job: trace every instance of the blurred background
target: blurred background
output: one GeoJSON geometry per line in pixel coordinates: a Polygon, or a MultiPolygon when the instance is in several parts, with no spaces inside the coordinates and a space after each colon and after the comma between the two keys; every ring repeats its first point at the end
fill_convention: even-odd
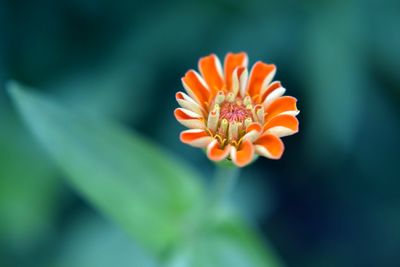
{"type": "Polygon", "coordinates": [[[327,267],[334,266],[400,266],[400,173],[399,168],[400,128],[400,3],[396,0],[279,1],[233,0],[184,1],[48,0],[25,1],[0,1],[0,266],[153,266],[153,260],[144,250],[132,243],[123,231],[102,216],[64,182],[62,176],[20,120],[3,88],[6,80],[15,79],[56,97],[72,107],[84,108],[116,119],[143,134],[204,172],[212,173],[213,166],[200,150],[181,144],[177,137],[182,128],[171,114],[176,105],[173,94],[181,88],[180,79],[188,68],[196,68],[199,57],[215,52],[221,59],[227,52],[247,51],[251,64],[258,60],[276,64],[278,68],[276,79],[281,80],[288,93],[299,99],[301,129],[299,134],[285,139],[286,151],[281,161],[261,159],[243,171],[234,195],[235,204],[246,218],[273,247],[287,266],[327,267]],[[129,265],[131,259],[137,265],[129,265]]]}

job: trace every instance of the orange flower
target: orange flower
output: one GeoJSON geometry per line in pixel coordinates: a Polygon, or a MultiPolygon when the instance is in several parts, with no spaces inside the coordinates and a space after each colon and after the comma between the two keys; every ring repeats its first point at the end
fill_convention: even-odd
{"type": "Polygon", "coordinates": [[[279,81],[272,82],[276,71],[276,66],[259,61],[255,63],[248,75],[248,58],[245,52],[235,54],[230,52],[226,55],[223,69],[217,56],[213,54],[200,59],[198,64],[200,74],[193,70],[189,70],[182,79],[183,86],[188,94],[181,92],[176,93],[176,99],[181,108],[175,109],[174,113],[177,120],[183,125],[191,129],[181,132],[180,139],[183,143],[196,147],[206,148],[208,158],[214,161],[221,161],[227,159],[232,160],[235,165],[242,167],[252,162],[255,154],[272,159],[280,159],[285,148],[281,138],[298,132],[298,121],[296,117],[299,112],[296,106],[296,98],[289,96],[283,96],[285,90],[279,81]]]}

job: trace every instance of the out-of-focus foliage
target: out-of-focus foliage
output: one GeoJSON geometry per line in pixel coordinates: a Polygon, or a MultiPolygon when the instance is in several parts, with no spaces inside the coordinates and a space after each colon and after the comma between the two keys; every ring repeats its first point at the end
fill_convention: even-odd
{"type": "Polygon", "coordinates": [[[46,236],[47,232],[52,230],[52,223],[56,214],[54,201],[58,199],[57,193],[59,193],[58,187],[59,183],[53,176],[55,172],[53,166],[47,162],[47,156],[37,146],[33,145],[29,142],[31,135],[25,131],[21,124],[14,115],[14,114],[5,113],[0,113],[0,119],[3,127],[0,133],[0,160],[1,164],[0,173],[0,212],[1,216],[0,223],[0,235],[4,241],[7,241],[7,245],[9,249],[24,250],[30,249],[46,236]]]}
{"type": "Polygon", "coordinates": [[[79,190],[96,206],[118,222],[129,232],[154,251],[160,252],[180,237],[185,227],[190,227],[192,209],[197,210],[202,203],[200,186],[196,183],[199,179],[168,156],[163,154],[153,145],[146,142],[143,138],[127,132],[104,120],[95,118],[88,118],[82,113],[66,111],[51,102],[25,92],[16,84],[10,84],[9,88],[23,116],[37,137],[55,159],[75,187],[79,190]]]}
{"type": "Polygon", "coordinates": [[[57,247],[57,250],[53,258],[49,257],[47,261],[44,265],[51,267],[100,267],[119,266],[123,267],[134,266],[159,267],[154,258],[147,252],[139,246],[120,229],[116,226],[103,218],[86,211],[80,213],[70,224],[66,232],[67,233],[61,245],[57,247]]]}
{"type": "Polygon", "coordinates": [[[192,266],[196,267],[219,266],[230,266],[234,267],[247,266],[282,266],[270,246],[266,249],[264,245],[260,243],[257,237],[242,224],[238,220],[231,219],[217,222],[205,227],[193,240],[187,240],[178,247],[178,252],[166,266],[171,267],[192,266]]]}
{"type": "Polygon", "coordinates": [[[158,259],[167,258],[167,266],[233,266],[266,267],[280,266],[270,250],[265,250],[253,234],[231,218],[220,218],[205,201],[204,191],[198,182],[200,178],[183,164],[173,160],[172,156],[167,154],[135,133],[129,133],[116,125],[101,118],[88,116],[83,113],[68,111],[48,100],[30,93],[15,83],[11,83],[8,88],[18,109],[36,136],[52,156],[75,187],[97,207],[121,225],[143,246],[149,249],[158,259]],[[172,254],[172,260],[168,257],[165,253],[172,254]]]}
{"type": "MultiPolygon", "coordinates": [[[[67,248],[74,236],[83,238],[87,243],[76,241],[75,250],[96,250],[97,239],[107,239],[107,233],[70,230],[72,218],[76,218],[76,228],[85,227],[82,211],[91,208],[68,187],[61,183],[63,174],[56,171],[36,142],[17,119],[3,87],[6,80],[14,79],[48,92],[72,109],[86,109],[95,114],[103,114],[121,120],[136,131],[183,157],[208,177],[213,167],[200,151],[181,145],[177,137],[181,128],[171,114],[175,106],[174,93],[181,89],[180,78],[188,68],[195,68],[199,57],[215,51],[221,57],[228,51],[247,51],[251,62],[261,60],[278,64],[277,77],[292,95],[299,99],[301,132],[285,141],[286,153],[279,162],[260,159],[244,172],[234,195],[235,204],[247,218],[259,228],[288,266],[395,266],[400,266],[398,251],[400,244],[400,207],[398,157],[400,146],[400,52],[400,5],[398,0],[264,1],[259,0],[172,1],[49,0],[27,1],[0,1],[0,211],[0,266],[41,266],[53,259],[73,265],[78,263],[58,255],[67,248]]],[[[100,257],[95,266],[99,266],[108,260],[100,257]]]]}

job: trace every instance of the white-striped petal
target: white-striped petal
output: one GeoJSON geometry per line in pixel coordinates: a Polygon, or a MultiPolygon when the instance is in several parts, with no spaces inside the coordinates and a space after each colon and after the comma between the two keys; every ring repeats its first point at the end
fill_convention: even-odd
{"type": "Polygon", "coordinates": [[[199,129],[192,129],[181,132],[180,136],[180,140],[184,143],[190,145],[194,147],[204,148],[207,147],[210,142],[214,140],[205,130],[199,129]]]}
{"type": "Polygon", "coordinates": [[[267,148],[261,145],[255,145],[255,151],[258,155],[266,157],[267,158],[274,159],[277,157],[272,156],[272,155],[267,149],[267,148]]]}
{"type": "Polygon", "coordinates": [[[260,95],[263,95],[264,93],[267,89],[274,77],[276,73],[276,68],[272,70],[265,78],[262,84],[260,91],[260,95]]]}
{"type": "Polygon", "coordinates": [[[178,92],[176,95],[176,99],[178,103],[181,107],[191,111],[199,115],[204,116],[204,109],[195,101],[189,96],[186,94],[182,92],[178,92]]]}
{"type": "Polygon", "coordinates": [[[266,131],[266,134],[270,134],[274,135],[278,137],[283,137],[292,135],[296,133],[297,131],[294,130],[283,126],[276,126],[271,128],[266,131]]]}
{"type": "Polygon", "coordinates": [[[269,106],[273,101],[281,96],[285,94],[286,89],[282,87],[278,87],[268,95],[265,99],[263,103],[263,105],[265,108],[269,106]]]}
{"type": "Polygon", "coordinates": [[[245,68],[240,77],[240,93],[243,98],[246,94],[248,78],[248,72],[247,68],[245,68]]]}
{"type": "Polygon", "coordinates": [[[196,113],[192,111],[182,108],[176,108],[174,114],[175,116],[178,121],[179,122],[183,125],[189,128],[194,129],[205,129],[206,127],[204,120],[201,115],[199,115],[196,113]]]}
{"type": "MultiPolygon", "coordinates": [[[[185,81],[186,76],[181,79],[181,80],[184,88],[191,98],[195,100],[196,102],[200,104],[201,103],[201,99],[198,98],[195,93],[185,81]]],[[[196,78],[205,89],[209,92],[210,90],[208,86],[202,77],[199,73],[193,70],[188,71],[191,72],[193,72],[196,78]]]]}
{"type": "Polygon", "coordinates": [[[297,116],[300,112],[300,110],[290,110],[292,111],[287,111],[277,114],[278,115],[286,115],[297,116]]]}
{"type": "MultiPolygon", "coordinates": [[[[236,97],[238,93],[240,88],[239,89],[240,84],[238,74],[239,67],[238,67],[234,69],[232,76],[232,84],[231,93],[232,91],[235,97],[236,97]]],[[[228,90],[230,89],[229,87],[228,90]]]]}

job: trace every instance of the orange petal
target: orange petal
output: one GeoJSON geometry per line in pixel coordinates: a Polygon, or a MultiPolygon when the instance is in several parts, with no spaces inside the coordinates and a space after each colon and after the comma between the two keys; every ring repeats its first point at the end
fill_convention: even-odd
{"type": "Polygon", "coordinates": [[[206,128],[203,118],[199,115],[189,110],[181,108],[177,108],[174,112],[175,118],[183,125],[189,128],[194,129],[202,129],[206,128]]]}
{"type": "Polygon", "coordinates": [[[243,137],[244,140],[248,140],[252,142],[256,140],[260,135],[262,131],[263,128],[262,127],[259,123],[251,123],[246,129],[246,133],[243,137]]]}
{"type": "Polygon", "coordinates": [[[204,57],[199,60],[199,69],[201,74],[208,85],[209,88],[213,95],[216,95],[217,92],[222,89],[224,83],[221,63],[220,62],[218,58],[215,54],[211,54],[211,55],[204,57]]]}
{"type": "Polygon", "coordinates": [[[204,115],[204,109],[195,101],[190,97],[184,93],[182,92],[177,92],[175,96],[178,103],[181,107],[189,110],[194,112],[199,115],[204,115]]]}
{"type": "Polygon", "coordinates": [[[296,116],[299,112],[296,105],[297,101],[297,99],[293,97],[289,96],[284,96],[278,98],[265,108],[266,115],[265,117],[265,121],[269,121],[272,118],[278,115],[282,114],[286,114],[296,116]]]}
{"type": "Polygon", "coordinates": [[[239,53],[228,53],[225,58],[224,65],[225,76],[226,86],[228,90],[231,90],[232,84],[232,79],[233,71],[238,67],[243,67],[247,68],[248,60],[247,54],[245,52],[241,52],[239,53]]]}
{"type": "Polygon", "coordinates": [[[269,84],[272,80],[275,74],[276,70],[276,66],[273,64],[266,64],[260,61],[259,61],[254,64],[254,65],[251,71],[248,84],[247,91],[248,92],[250,96],[255,96],[261,94],[261,93],[265,87],[269,85],[269,84]]]}
{"type": "Polygon", "coordinates": [[[192,70],[189,70],[182,79],[182,82],[185,89],[190,96],[194,99],[202,106],[204,106],[206,102],[208,102],[210,95],[209,89],[208,88],[204,81],[199,74],[192,70]]]}
{"type": "Polygon", "coordinates": [[[200,129],[192,129],[190,130],[182,131],[180,135],[180,139],[183,143],[191,145],[191,146],[203,148],[207,146],[213,139],[208,133],[207,131],[200,129]]]}
{"type": "Polygon", "coordinates": [[[277,81],[275,81],[271,83],[261,95],[262,95],[261,99],[262,103],[268,95],[273,91],[280,87],[282,87],[281,82],[277,81]]]}
{"type": "Polygon", "coordinates": [[[255,150],[253,145],[249,140],[245,140],[240,144],[239,149],[235,149],[237,148],[233,146],[232,145],[230,153],[232,161],[239,167],[243,167],[247,165],[252,162],[255,150]]]}
{"type": "Polygon", "coordinates": [[[281,115],[274,117],[264,125],[264,129],[263,130],[267,133],[275,135],[279,137],[282,137],[291,135],[297,133],[299,128],[299,123],[296,117],[289,115],[284,115],[286,114],[282,115],[281,115]]]}
{"type": "Polygon", "coordinates": [[[284,145],[280,138],[270,134],[269,134],[261,136],[254,144],[255,144],[255,149],[256,153],[262,156],[272,159],[280,159],[284,151],[284,145]]]}
{"type": "Polygon", "coordinates": [[[243,86],[246,82],[247,84],[247,78],[248,74],[247,72],[247,68],[243,67],[238,67],[234,69],[232,76],[232,82],[230,90],[235,96],[237,95],[239,91],[245,91],[241,88],[245,87],[243,86]]]}
{"type": "Polygon", "coordinates": [[[229,144],[227,145],[223,148],[221,148],[220,144],[217,139],[215,139],[208,145],[207,150],[207,154],[208,158],[214,161],[219,161],[223,160],[227,158],[230,152],[230,146],[229,144]]]}
{"type": "Polygon", "coordinates": [[[262,128],[262,126],[258,123],[254,123],[254,122],[250,124],[246,129],[246,133],[247,133],[251,131],[256,131],[261,132],[262,128]]]}
{"type": "Polygon", "coordinates": [[[266,107],[273,101],[284,94],[286,90],[286,89],[282,87],[281,83],[278,81],[274,81],[276,82],[272,82],[264,91],[265,92],[261,92],[261,103],[266,107]]]}
{"type": "Polygon", "coordinates": [[[243,98],[245,95],[245,93],[247,85],[248,76],[248,72],[246,67],[238,67],[233,70],[232,78],[231,90],[236,96],[240,91],[240,94],[243,98]]]}

